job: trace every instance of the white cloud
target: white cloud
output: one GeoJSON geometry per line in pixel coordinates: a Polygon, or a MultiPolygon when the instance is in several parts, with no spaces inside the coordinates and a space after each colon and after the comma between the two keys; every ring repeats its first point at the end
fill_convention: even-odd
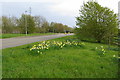
{"type": "Polygon", "coordinates": [[[118,3],[120,0],[98,0],[99,4],[105,7],[107,7],[114,11],[116,13],[118,13],[118,3]]]}
{"type": "Polygon", "coordinates": [[[51,6],[52,11],[58,12],[60,14],[66,16],[76,16],[79,12],[80,7],[83,3],[83,1],[89,1],[87,0],[62,0],[62,2],[58,4],[51,6]]]}
{"type": "MultiPolygon", "coordinates": [[[[59,14],[66,16],[75,16],[79,14],[80,5],[81,6],[84,4],[82,3],[90,0],[60,0],[62,1],[57,4],[50,7],[51,9],[51,11],[56,12],[59,14]]],[[[118,1],[120,0],[96,0],[99,4],[105,7],[107,7],[114,11],[116,14],[118,11],[118,1]]]]}

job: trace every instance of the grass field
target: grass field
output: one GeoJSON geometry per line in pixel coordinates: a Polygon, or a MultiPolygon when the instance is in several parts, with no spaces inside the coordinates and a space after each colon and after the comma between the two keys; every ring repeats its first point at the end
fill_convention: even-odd
{"type": "MultiPolygon", "coordinates": [[[[105,48],[105,50],[108,46],[105,44],[92,43],[84,42],[85,43],[85,47],[65,47],[62,49],[58,49],[45,51],[45,54],[39,54],[31,53],[29,49],[35,44],[38,44],[38,42],[30,44],[29,44],[12,48],[9,48],[3,49],[2,54],[2,59],[3,65],[2,63],[3,71],[3,78],[117,78],[118,76],[118,72],[117,74],[118,68],[118,62],[117,58],[114,58],[113,55],[118,55],[118,52],[114,49],[118,48],[115,46],[111,46],[111,50],[107,50],[104,56],[100,56],[96,50],[95,52],[95,47],[104,46],[105,48]]],[[[56,41],[73,40],[75,41],[77,39],[73,36],[66,36],[68,37],[59,38],[51,40],[48,41],[52,41],[54,40],[56,41]]]]}
{"type": "MultiPolygon", "coordinates": [[[[0,38],[10,38],[15,37],[26,36],[26,34],[0,34],[0,38]]],[[[36,36],[43,35],[47,35],[58,34],[56,33],[34,33],[30,34],[27,34],[27,36],[36,36]]]]}

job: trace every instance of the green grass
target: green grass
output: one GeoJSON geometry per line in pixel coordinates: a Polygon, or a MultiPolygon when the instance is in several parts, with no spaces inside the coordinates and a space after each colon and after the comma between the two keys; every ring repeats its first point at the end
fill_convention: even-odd
{"type": "MultiPolygon", "coordinates": [[[[118,53],[117,51],[113,50],[107,50],[107,52],[105,56],[100,56],[95,50],[94,51],[95,47],[103,46],[107,49],[107,45],[105,44],[91,43],[85,42],[85,47],[66,47],[62,49],[56,50],[51,50],[45,51],[45,54],[40,55],[33,53],[32,54],[29,50],[34,44],[38,44],[38,42],[30,44],[29,44],[11,48],[7,48],[2,50],[2,60],[3,74],[3,78],[117,78],[118,64],[118,60],[114,58],[113,57],[114,53],[116,56],[118,53]]],[[[58,41],[71,40],[75,40],[77,39],[73,36],[68,36],[66,37],[54,39],[52,40],[58,41]]],[[[111,46],[111,48],[116,48],[116,46],[111,46]]],[[[50,41],[52,41],[51,39],[50,41]]]]}
{"type": "MultiPolygon", "coordinates": [[[[26,34],[0,34],[0,38],[10,38],[15,37],[26,36],[26,34]]],[[[27,34],[27,36],[33,36],[46,35],[52,35],[57,33],[33,33],[31,34],[27,34]]]]}

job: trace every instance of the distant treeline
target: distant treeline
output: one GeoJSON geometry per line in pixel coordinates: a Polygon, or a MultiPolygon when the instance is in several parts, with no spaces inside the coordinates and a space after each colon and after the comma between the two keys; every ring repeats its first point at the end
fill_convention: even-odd
{"type": "Polygon", "coordinates": [[[63,25],[62,23],[58,23],[54,22],[49,23],[44,17],[40,16],[33,16],[26,14],[22,14],[20,18],[19,18],[12,16],[13,17],[2,16],[2,33],[20,33],[24,34],[26,33],[30,34],[31,33],[49,33],[47,32],[57,33],[72,32],[73,32],[73,28],[66,26],[68,25],[63,25]]]}

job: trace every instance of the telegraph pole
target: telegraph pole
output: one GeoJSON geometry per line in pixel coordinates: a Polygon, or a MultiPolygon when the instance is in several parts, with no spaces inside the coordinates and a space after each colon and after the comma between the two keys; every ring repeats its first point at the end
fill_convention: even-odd
{"type": "Polygon", "coordinates": [[[29,12],[31,17],[31,7],[29,7],[29,12]]]}
{"type": "Polygon", "coordinates": [[[25,22],[26,34],[27,36],[27,20],[26,15],[27,11],[25,11],[25,22]]]}
{"type": "MultiPolygon", "coordinates": [[[[27,23],[27,9],[25,12],[25,29],[26,33],[25,31],[26,35],[28,34],[27,23]]],[[[28,11],[31,17],[31,7],[29,7],[29,11],[28,11]]]]}

